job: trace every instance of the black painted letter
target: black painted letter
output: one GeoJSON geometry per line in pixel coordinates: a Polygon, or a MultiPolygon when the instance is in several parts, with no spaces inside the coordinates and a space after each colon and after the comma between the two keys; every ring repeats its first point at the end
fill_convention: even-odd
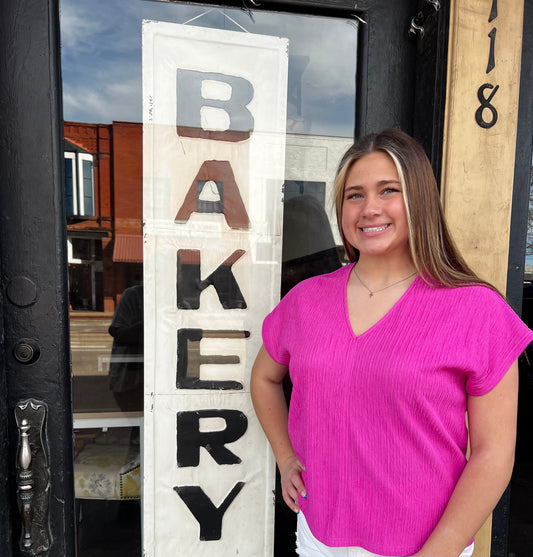
{"type": "Polygon", "coordinates": [[[200,527],[200,534],[199,539],[203,541],[216,540],[221,539],[222,521],[225,512],[246,483],[238,482],[233,488],[219,507],[216,507],[210,499],[199,486],[176,486],[174,489],[187,506],[199,523],[200,527]]]}
{"type": "Polygon", "coordinates": [[[243,386],[241,382],[229,380],[200,380],[200,365],[207,364],[227,365],[240,363],[240,358],[235,355],[215,355],[205,356],[200,353],[200,341],[204,338],[248,338],[251,334],[247,331],[226,331],[222,330],[214,331],[198,329],[178,329],[177,334],[177,373],[176,384],[178,389],[200,389],[223,390],[242,390],[243,386]]]}
{"type": "Polygon", "coordinates": [[[241,77],[215,73],[178,69],[177,74],[177,130],[179,135],[190,137],[236,142],[248,139],[254,127],[254,119],[247,106],[253,98],[254,92],[252,84],[247,80],[241,77]],[[225,111],[229,118],[229,125],[227,130],[210,130],[202,128],[201,107],[208,107],[225,111]],[[202,88],[203,83],[210,81],[225,85],[229,89],[230,93],[227,100],[223,100],[203,97],[202,88]]]}
{"type": "Polygon", "coordinates": [[[177,299],[177,307],[180,309],[195,310],[200,308],[200,293],[209,286],[214,286],[223,309],[246,309],[247,305],[232,271],[233,264],[241,258],[246,252],[242,250],[236,250],[218,267],[205,279],[201,280],[200,250],[192,250],[185,249],[177,251],[177,275],[176,279],[177,299]]]}
{"type": "Polygon", "coordinates": [[[226,410],[215,409],[211,410],[186,411],[177,413],[177,461],[178,467],[194,467],[199,465],[200,457],[200,448],[204,447],[215,461],[220,465],[231,465],[241,463],[241,459],[227,448],[225,444],[234,442],[243,436],[246,432],[248,423],[246,415],[237,410],[226,410]],[[222,418],[227,425],[224,429],[216,431],[200,431],[200,422],[201,418],[222,418]]]}

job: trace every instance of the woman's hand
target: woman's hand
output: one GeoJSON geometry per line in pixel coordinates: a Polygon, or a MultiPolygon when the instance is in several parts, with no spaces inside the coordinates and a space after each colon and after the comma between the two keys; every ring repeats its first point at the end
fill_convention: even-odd
{"type": "Polygon", "coordinates": [[[298,494],[306,498],[306,492],[300,473],[305,469],[295,455],[288,433],[288,410],[282,384],[283,380],[289,369],[273,360],[262,345],[255,362],[252,371],[250,389],[255,412],[270,443],[280,472],[283,498],[288,507],[295,512],[299,512],[298,494]]]}
{"type": "Polygon", "coordinates": [[[285,502],[294,512],[299,512],[298,499],[298,494],[305,498],[306,496],[305,486],[302,480],[301,473],[305,469],[295,455],[294,455],[284,460],[279,466],[281,478],[282,495],[285,502]]]}

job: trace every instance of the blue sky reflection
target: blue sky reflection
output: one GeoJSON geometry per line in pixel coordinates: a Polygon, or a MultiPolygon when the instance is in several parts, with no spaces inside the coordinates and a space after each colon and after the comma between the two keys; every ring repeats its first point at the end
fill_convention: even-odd
{"type": "Polygon", "coordinates": [[[254,12],[250,14],[238,9],[224,9],[142,0],[63,0],[61,4],[61,30],[64,120],[107,124],[113,121],[142,121],[142,79],[141,26],[143,18],[184,24],[194,18],[190,25],[227,29],[238,31],[289,37],[289,80],[287,126],[288,132],[347,137],[353,137],[355,113],[355,83],[357,40],[357,23],[351,20],[276,13],[254,12]]]}

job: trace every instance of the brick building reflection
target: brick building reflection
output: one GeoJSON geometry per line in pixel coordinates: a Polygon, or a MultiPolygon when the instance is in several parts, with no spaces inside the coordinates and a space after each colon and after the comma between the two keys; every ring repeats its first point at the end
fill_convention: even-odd
{"type": "Polygon", "coordinates": [[[117,403],[110,389],[108,373],[111,359],[113,338],[109,333],[109,328],[122,293],[129,287],[142,284],[142,124],[123,122],[100,124],[64,122],[65,178],[67,225],[69,290],[74,411],[80,413],[118,411],[117,403]]]}
{"type": "Polygon", "coordinates": [[[67,237],[69,244],[69,286],[71,309],[113,312],[117,305],[120,294],[125,288],[142,282],[142,123],[114,122],[108,125],[72,122],[65,122],[64,127],[67,188],[67,237]],[[85,168],[78,162],[73,165],[73,176],[71,183],[73,203],[69,196],[69,161],[72,152],[85,153],[85,168]],[[92,165],[92,192],[90,181],[88,161],[92,165]],[[92,212],[90,199],[92,193],[92,212]]]}

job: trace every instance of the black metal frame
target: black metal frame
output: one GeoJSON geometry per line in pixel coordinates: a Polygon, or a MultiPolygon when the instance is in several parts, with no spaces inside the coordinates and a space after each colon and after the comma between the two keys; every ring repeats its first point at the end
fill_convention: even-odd
{"type": "MultiPolygon", "coordinates": [[[[224,6],[242,9],[242,10],[287,12],[326,16],[349,16],[350,13],[360,15],[364,13],[373,2],[368,0],[360,2],[354,2],[347,0],[241,0],[195,0],[186,3],[192,4],[212,6],[224,6]]],[[[180,0],[168,0],[177,3],[184,3],[180,0]]],[[[166,0],[152,0],[155,1],[168,1],[166,0]]]]}
{"type": "MultiPolygon", "coordinates": [[[[30,398],[44,402],[49,410],[45,421],[46,441],[50,449],[47,464],[50,476],[48,523],[52,533],[52,543],[47,555],[57,557],[75,555],[72,425],[68,329],[68,305],[66,239],[63,200],[62,120],[59,39],[59,0],[18,0],[3,2],[0,23],[0,75],[2,96],[0,104],[1,135],[0,140],[0,237],[2,333],[1,344],[3,399],[0,434],[7,442],[7,451],[1,457],[0,482],[10,490],[3,489],[0,515],[1,525],[0,553],[4,556],[23,555],[19,547],[21,521],[16,496],[18,479],[16,470],[18,438],[14,409],[20,401],[30,398]],[[38,359],[24,363],[24,351],[18,353],[18,361],[14,349],[23,338],[41,350],[38,359]]],[[[34,508],[34,521],[40,509],[34,508]]]]}
{"type": "Polygon", "coordinates": [[[432,165],[438,184],[440,184],[442,165],[442,155],[444,131],[444,120],[446,93],[449,23],[450,0],[440,0],[440,9],[437,15],[430,15],[424,22],[424,36],[418,40],[416,78],[415,107],[414,135],[424,147],[432,165]]]}
{"type": "Polygon", "coordinates": [[[507,290],[506,294],[511,304],[518,312],[521,308],[524,274],[526,239],[527,228],[533,145],[533,68],[531,62],[533,55],[533,0],[525,0],[521,73],[514,179],[511,221],[509,259],[508,259],[507,290]]]}
{"type": "MultiPolygon", "coordinates": [[[[533,146],[533,67],[531,63],[533,56],[533,0],[524,0],[524,15],[521,70],[515,164],[509,250],[506,295],[510,303],[517,312],[521,313],[524,287],[525,256],[532,166],[533,146]]],[[[491,557],[508,557],[508,548],[510,514],[511,490],[508,486],[493,515],[493,528],[491,557]]]]}

